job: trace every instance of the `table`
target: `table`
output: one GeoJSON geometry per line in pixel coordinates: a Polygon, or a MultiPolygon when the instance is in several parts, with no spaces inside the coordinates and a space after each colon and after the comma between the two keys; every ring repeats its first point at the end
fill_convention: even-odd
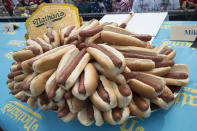
{"type": "MultiPolygon", "coordinates": [[[[152,45],[159,45],[164,43],[176,50],[177,54],[175,58],[175,63],[180,63],[188,65],[190,70],[189,75],[190,80],[189,84],[185,86],[181,92],[180,97],[176,98],[176,103],[173,107],[166,111],[162,110],[157,111],[152,113],[150,117],[145,119],[130,119],[123,124],[122,125],[112,126],[108,124],[105,124],[101,127],[97,127],[93,125],[89,127],[85,127],[76,120],[66,123],[57,118],[57,114],[52,111],[43,111],[38,108],[31,109],[25,104],[16,99],[12,95],[8,95],[9,91],[6,84],[7,78],[11,64],[13,61],[12,56],[12,52],[20,49],[25,46],[25,42],[24,35],[26,32],[25,23],[17,23],[20,27],[16,32],[8,34],[4,34],[0,29],[0,67],[0,89],[1,87],[0,96],[0,125],[3,129],[13,131],[21,130],[20,131],[26,130],[29,131],[33,130],[48,131],[60,130],[85,131],[100,131],[98,130],[107,131],[111,130],[116,131],[168,131],[175,130],[179,131],[192,130],[196,130],[197,106],[197,71],[196,67],[197,61],[195,60],[197,56],[197,52],[195,48],[190,48],[193,42],[173,41],[169,41],[170,28],[172,25],[191,24],[197,24],[197,22],[193,22],[175,21],[174,22],[166,21],[162,25],[158,34],[154,40],[152,45]]],[[[5,23],[0,23],[1,26],[5,23]]]]}

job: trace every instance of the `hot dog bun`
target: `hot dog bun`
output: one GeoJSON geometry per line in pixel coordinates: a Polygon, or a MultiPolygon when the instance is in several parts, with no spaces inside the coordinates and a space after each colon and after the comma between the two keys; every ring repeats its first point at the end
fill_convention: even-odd
{"type": "Polygon", "coordinates": [[[165,82],[166,80],[166,85],[172,85],[181,86],[186,85],[189,81],[188,75],[189,71],[188,66],[183,64],[175,64],[171,69],[169,73],[164,76],[165,82]],[[177,75],[179,76],[172,77],[168,76],[175,73],[179,73],[177,75]],[[179,78],[177,77],[181,77],[181,75],[182,75],[186,76],[183,78],[179,78]]]}
{"type": "Polygon", "coordinates": [[[124,58],[124,57],[120,52],[113,48],[107,45],[103,44],[98,44],[99,48],[103,49],[108,55],[107,55],[100,50],[96,47],[97,48],[93,47],[96,45],[94,44],[90,44],[88,48],[87,49],[88,53],[90,53],[102,67],[109,70],[114,73],[114,75],[120,74],[124,69],[126,65],[124,58]],[[114,60],[113,61],[112,56],[116,58],[116,60],[114,60]],[[115,65],[117,61],[117,59],[119,60],[117,64],[119,65],[115,65]],[[109,57],[110,53],[112,55],[111,58],[109,57]],[[103,59],[100,59],[101,58],[103,59]]]}
{"type": "MultiPolygon", "coordinates": [[[[115,92],[114,94],[113,88],[109,80],[108,79],[107,80],[105,76],[101,75],[100,74],[99,79],[102,85],[99,85],[97,88],[97,91],[91,96],[90,97],[91,102],[97,107],[97,109],[101,110],[102,111],[107,111],[117,106],[117,102],[115,92]],[[108,102],[104,101],[102,97],[99,95],[103,95],[103,94],[99,94],[99,91],[101,87],[99,87],[99,86],[103,86],[104,90],[107,92],[108,96],[108,98],[106,98],[110,101],[108,102]]],[[[100,91],[100,93],[103,93],[103,91],[100,91]]],[[[106,96],[104,93],[105,96],[103,97],[107,97],[106,96]]]]}
{"type": "Polygon", "coordinates": [[[56,79],[57,83],[59,83],[61,87],[67,90],[69,90],[74,84],[80,75],[81,73],[84,69],[86,65],[89,61],[90,60],[90,56],[86,51],[85,49],[79,52],[80,51],[76,48],[74,48],[65,53],[65,54],[62,58],[57,69],[56,75],[56,79]],[[73,65],[71,66],[70,64],[73,64],[74,61],[74,64],[77,59],[78,63],[75,64],[75,68],[73,65]],[[70,67],[74,69],[73,70],[71,69],[70,71],[70,67]],[[65,74],[65,70],[67,71],[65,74]],[[66,68],[69,67],[68,69],[66,68]],[[68,73],[69,72],[71,73],[68,73]]]}
{"type": "Polygon", "coordinates": [[[90,107],[88,106],[82,110],[79,112],[78,111],[77,117],[80,123],[85,126],[90,126],[95,120],[95,125],[98,126],[99,126],[103,125],[104,122],[101,111],[99,110],[94,106],[90,107]],[[93,114],[94,120],[90,120],[88,116],[89,114],[87,113],[89,113],[87,108],[92,108],[93,110],[93,114]]]}
{"type": "Polygon", "coordinates": [[[165,89],[161,95],[153,99],[151,99],[151,102],[157,105],[163,109],[166,110],[171,107],[174,103],[175,102],[175,98],[174,95],[170,89],[166,86],[165,89]]]}
{"type": "Polygon", "coordinates": [[[132,93],[129,86],[127,85],[118,85],[114,82],[111,81],[111,83],[115,93],[117,100],[119,109],[120,108],[124,108],[122,107],[128,106],[131,101],[132,97],[132,93]]]}
{"type": "Polygon", "coordinates": [[[55,101],[56,102],[60,102],[58,101],[62,100],[63,96],[64,96],[65,90],[62,88],[61,88],[57,85],[55,76],[56,74],[56,70],[49,78],[46,83],[45,91],[49,99],[51,99],[55,101]],[[59,87],[56,87],[57,86],[59,87]]]}
{"type": "Polygon", "coordinates": [[[72,94],[77,98],[81,100],[85,100],[85,99],[93,94],[96,90],[98,83],[98,75],[96,70],[93,64],[89,63],[85,66],[84,73],[83,72],[80,78],[80,80],[77,80],[73,88],[72,89],[72,94]],[[80,93],[80,90],[82,88],[79,89],[80,86],[84,86],[84,88],[81,92],[86,92],[84,93],[80,93]],[[83,85],[80,84],[83,83],[83,85]],[[82,81],[84,82],[81,82],[82,81]]]}
{"type": "Polygon", "coordinates": [[[59,33],[54,30],[53,29],[52,25],[49,25],[47,28],[47,33],[45,34],[43,34],[43,38],[47,43],[51,44],[53,48],[60,46],[60,38],[59,33]]]}
{"type": "Polygon", "coordinates": [[[59,62],[64,54],[69,50],[73,48],[75,48],[75,46],[73,45],[66,45],[64,46],[58,47],[47,52],[35,58],[37,60],[35,61],[34,61],[32,66],[34,71],[40,73],[53,68],[57,68],[57,67],[59,63],[59,62]]]}
{"type": "Polygon", "coordinates": [[[148,98],[154,98],[161,94],[164,90],[166,83],[164,79],[160,77],[149,74],[143,73],[138,73],[137,77],[135,79],[131,79],[130,78],[129,83],[131,90],[132,90],[141,95],[148,98]]]}
{"type": "Polygon", "coordinates": [[[121,115],[120,113],[119,116],[117,116],[119,119],[117,120],[116,121],[114,117],[116,116],[114,116],[112,116],[116,114],[115,111],[116,109],[117,111],[116,107],[115,109],[112,109],[106,112],[103,112],[104,119],[110,124],[115,125],[124,123],[128,118],[130,113],[129,109],[126,105],[125,107],[119,109],[118,107],[119,111],[120,110],[121,115]]]}
{"type": "Polygon", "coordinates": [[[54,71],[54,69],[50,69],[52,70],[49,70],[38,75],[31,81],[30,90],[32,96],[37,96],[43,93],[44,92],[46,83],[49,77],[51,76],[54,71]]]}
{"type": "Polygon", "coordinates": [[[115,75],[111,72],[109,70],[105,69],[98,64],[99,63],[94,62],[94,65],[99,72],[104,75],[109,79],[118,83],[124,85],[126,84],[126,80],[124,76],[121,74],[115,75]]]}
{"type": "Polygon", "coordinates": [[[133,99],[132,99],[130,104],[129,107],[131,114],[132,114],[139,118],[145,117],[145,118],[150,116],[151,112],[150,105],[150,100],[141,96],[140,96],[137,94],[133,94],[133,99]]]}

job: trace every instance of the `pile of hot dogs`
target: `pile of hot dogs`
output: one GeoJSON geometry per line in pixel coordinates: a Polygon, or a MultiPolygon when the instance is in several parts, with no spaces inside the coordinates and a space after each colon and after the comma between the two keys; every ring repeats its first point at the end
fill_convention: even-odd
{"type": "Polygon", "coordinates": [[[152,47],[149,43],[151,36],[147,35],[142,35],[136,34],[127,30],[115,23],[109,23],[99,24],[99,21],[93,19],[79,28],[72,26],[68,26],[58,32],[54,31],[52,26],[47,26],[47,33],[42,36],[35,39],[31,39],[27,40],[27,46],[19,51],[13,53],[13,57],[16,61],[11,67],[11,73],[8,74],[8,87],[11,91],[10,93],[23,102],[25,102],[31,107],[39,106],[42,110],[53,110],[57,112],[57,116],[65,122],[67,122],[77,117],[81,124],[88,126],[95,122],[96,126],[101,126],[104,122],[104,120],[113,125],[122,123],[132,115],[139,117],[149,117],[153,103],[163,109],[168,109],[174,102],[175,98],[173,92],[175,88],[183,86],[189,82],[188,73],[188,66],[181,64],[175,64],[173,60],[176,54],[176,51],[167,46],[163,45],[156,47],[152,47]]]}

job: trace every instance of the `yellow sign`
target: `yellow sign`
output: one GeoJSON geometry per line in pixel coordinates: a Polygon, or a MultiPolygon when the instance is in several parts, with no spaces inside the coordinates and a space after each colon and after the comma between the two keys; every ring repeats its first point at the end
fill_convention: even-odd
{"type": "Polygon", "coordinates": [[[40,5],[38,9],[33,13],[31,17],[27,19],[26,23],[26,27],[29,38],[35,38],[42,35],[42,34],[46,33],[46,26],[50,24],[52,24],[54,29],[57,31],[66,26],[71,25],[78,27],[80,26],[80,22],[78,10],[74,5],[70,4],[59,4],[57,3],[53,4],[49,4],[43,3],[45,4],[40,5]]]}

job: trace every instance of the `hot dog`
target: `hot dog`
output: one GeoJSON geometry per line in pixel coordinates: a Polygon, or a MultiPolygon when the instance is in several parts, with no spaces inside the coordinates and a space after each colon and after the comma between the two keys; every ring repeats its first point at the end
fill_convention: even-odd
{"type": "MultiPolygon", "coordinates": [[[[68,97],[68,96],[65,98],[69,107],[69,109],[72,113],[76,113],[80,111],[85,108],[86,102],[87,101],[84,101],[80,100],[75,97],[71,95],[72,96],[68,97]]],[[[72,93],[70,90],[65,92],[66,93],[70,92],[70,94],[73,94],[72,93]]],[[[66,95],[63,96],[65,97],[66,95]]]]}
{"type": "Polygon", "coordinates": [[[54,30],[53,31],[53,26],[52,25],[48,25],[47,28],[47,33],[43,34],[43,38],[47,43],[51,44],[53,48],[60,46],[60,38],[59,33],[54,30]]]}
{"type": "Polygon", "coordinates": [[[52,46],[45,41],[41,38],[38,37],[34,39],[28,39],[26,43],[28,47],[29,46],[36,45],[36,46],[41,48],[43,52],[43,53],[48,51],[53,48],[52,47],[52,46]]]}
{"type": "Polygon", "coordinates": [[[132,97],[132,93],[130,87],[128,85],[124,85],[116,84],[116,83],[111,81],[111,83],[115,93],[117,99],[118,107],[121,108],[129,105],[131,101],[132,97]]]}
{"type": "Polygon", "coordinates": [[[109,70],[115,74],[113,75],[117,75],[121,73],[124,69],[126,65],[124,58],[124,57],[120,52],[113,48],[107,45],[101,44],[98,45],[94,44],[89,44],[89,48],[88,46],[87,50],[96,60],[102,67],[109,70]],[[101,58],[103,59],[100,59],[101,58]]]}
{"type": "Polygon", "coordinates": [[[18,71],[18,70],[22,70],[22,68],[21,63],[17,63],[13,65],[12,65],[10,69],[11,72],[18,71]]]}
{"type": "Polygon", "coordinates": [[[64,107],[60,107],[57,112],[58,119],[59,118],[61,118],[64,122],[68,122],[75,118],[76,116],[77,115],[71,112],[70,111],[68,106],[66,102],[65,101],[65,106],[64,107]]]}
{"type": "Polygon", "coordinates": [[[164,79],[160,77],[149,74],[143,73],[138,73],[137,77],[133,79],[131,79],[130,78],[129,83],[131,90],[132,90],[139,94],[140,95],[141,95],[148,98],[154,98],[161,94],[164,90],[166,83],[164,79]]]}
{"type": "Polygon", "coordinates": [[[37,103],[40,108],[40,109],[45,110],[57,110],[57,104],[53,102],[53,101],[48,99],[46,92],[44,91],[45,92],[41,92],[43,93],[39,95],[37,101],[37,103]]]}
{"type": "Polygon", "coordinates": [[[153,49],[161,55],[159,56],[167,57],[167,59],[171,60],[175,57],[176,53],[176,50],[172,50],[171,48],[164,44],[163,44],[160,46],[153,49]]]}
{"type": "Polygon", "coordinates": [[[133,99],[132,99],[130,104],[129,107],[131,113],[139,118],[145,117],[149,117],[151,113],[150,104],[150,100],[139,95],[140,94],[133,93],[133,99]]]}
{"type": "Polygon", "coordinates": [[[172,85],[181,86],[186,85],[189,81],[188,74],[189,70],[187,66],[188,65],[180,64],[175,64],[171,69],[169,73],[168,73],[164,76],[163,76],[166,82],[166,85],[172,85]]]}
{"type": "Polygon", "coordinates": [[[126,106],[122,108],[117,107],[108,111],[104,112],[103,113],[104,119],[110,124],[115,125],[124,123],[128,118],[130,113],[129,108],[126,106]]]}
{"type": "Polygon", "coordinates": [[[88,63],[85,68],[83,73],[81,75],[79,79],[80,80],[77,80],[73,88],[72,89],[72,94],[77,98],[81,100],[83,100],[87,99],[87,97],[91,96],[96,90],[98,83],[98,75],[96,70],[93,64],[89,63],[88,63]]]}
{"type": "Polygon", "coordinates": [[[89,126],[93,124],[94,120],[95,121],[95,125],[98,126],[104,125],[103,124],[104,122],[101,111],[96,108],[95,106],[90,103],[88,104],[87,104],[86,108],[85,108],[79,112],[78,111],[77,117],[80,123],[85,126],[89,126]]]}
{"type": "Polygon", "coordinates": [[[103,42],[105,42],[111,45],[116,45],[127,46],[131,46],[146,47],[147,43],[147,41],[151,40],[152,37],[149,35],[142,35],[134,33],[122,28],[108,25],[109,26],[105,26],[103,31],[101,33],[101,40],[102,38],[103,42]]]}
{"type": "Polygon", "coordinates": [[[31,96],[38,96],[44,92],[46,83],[48,79],[52,74],[54,71],[54,69],[50,69],[52,70],[49,70],[40,74],[36,75],[35,73],[24,81],[23,86],[23,90],[25,90],[28,95],[31,96]]]}
{"type": "Polygon", "coordinates": [[[115,94],[112,86],[109,80],[106,79],[105,76],[101,75],[99,77],[99,81],[97,89],[97,91],[91,96],[90,97],[91,102],[97,107],[97,109],[101,110],[102,111],[107,111],[111,109],[112,108],[116,107],[117,105],[116,95],[115,94]]]}
{"type": "Polygon", "coordinates": [[[38,55],[42,54],[43,53],[42,48],[37,45],[33,45],[29,46],[22,48],[23,49],[13,53],[13,59],[17,61],[17,62],[21,62],[29,59],[38,55]]]}
{"type": "MultiPolygon", "coordinates": [[[[73,45],[66,45],[64,46],[58,47],[51,50],[47,52],[46,52],[43,54],[34,58],[31,64],[32,65],[32,69],[36,72],[40,73],[48,70],[53,68],[57,68],[58,65],[63,55],[69,50],[73,48],[75,48],[75,46],[73,45]]],[[[29,62],[31,62],[30,60],[29,62]]]]}
{"type": "Polygon", "coordinates": [[[76,48],[74,48],[65,53],[65,54],[62,58],[57,69],[56,76],[56,82],[63,88],[67,90],[68,90],[73,86],[75,82],[78,78],[83,70],[90,59],[90,55],[86,52],[86,49],[84,49],[80,51],[76,48]]]}
{"type": "Polygon", "coordinates": [[[58,102],[63,98],[65,91],[64,89],[59,87],[59,86],[56,82],[56,77],[55,79],[56,72],[56,70],[50,77],[47,81],[46,84],[45,91],[47,95],[50,100],[55,100],[53,101],[58,102]]]}
{"type": "Polygon", "coordinates": [[[174,95],[170,89],[166,86],[165,89],[162,94],[157,97],[153,99],[151,99],[151,103],[152,102],[157,105],[163,109],[167,110],[169,108],[174,104],[175,100],[175,99],[174,95]]]}
{"type": "Polygon", "coordinates": [[[77,27],[73,26],[66,26],[65,28],[61,29],[60,36],[62,46],[63,44],[67,44],[68,40],[69,37],[71,33],[77,29],[77,27]]]}
{"type": "Polygon", "coordinates": [[[125,85],[126,84],[126,80],[124,76],[125,75],[120,74],[116,75],[112,74],[114,73],[110,71],[111,70],[105,69],[98,64],[99,63],[94,62],[94,65],[99,72],[104,75],[109,79],[118,83],[121,84],[125,85]]]}

